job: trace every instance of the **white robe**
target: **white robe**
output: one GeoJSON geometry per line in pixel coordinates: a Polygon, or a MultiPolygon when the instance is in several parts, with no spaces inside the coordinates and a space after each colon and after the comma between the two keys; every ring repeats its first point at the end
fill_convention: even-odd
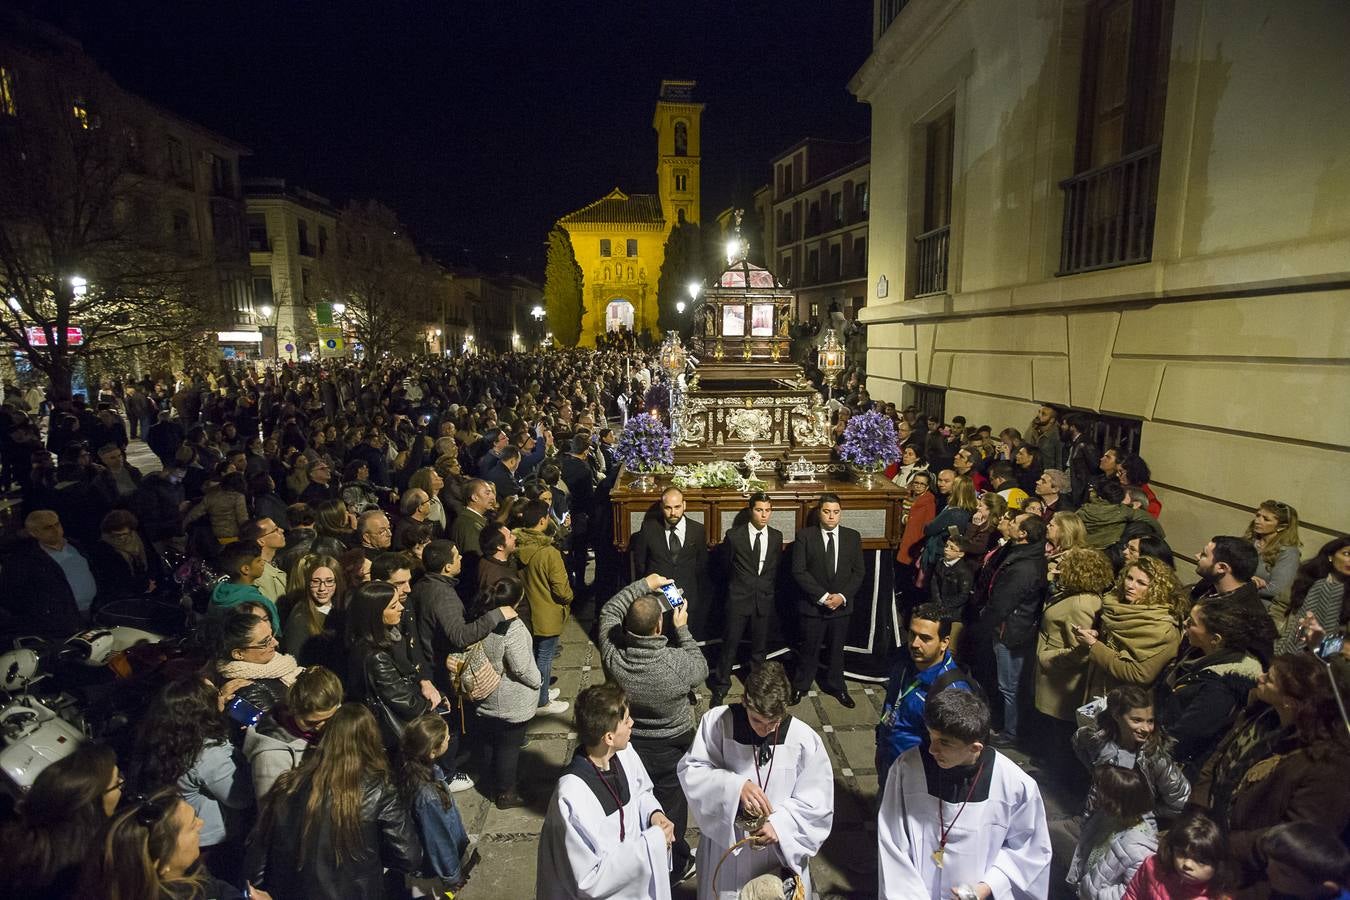
{"type": "MultiPolygon", "coordinates": [[[[693,818],[701,832],[698,854],[698,900],[733,900],[744,885],[760,874],[787,869],[801,874],[810,897],[809,864],[830,833],[834,812],[834,787],[831,763],[820,737],[803,722],[790,718],[774,751],[773,768],[765,790],[775,811],[768,817],[780,841],[762,848],[743,846],[726,859],[716,885],[712,879],[725,851],[747,834],[734,826],[743,784],[756,779],[753,746],[737,742],[733,736],[733,706],[714,707],[703,716],[690,750],[678,765],[678,775],[693,818]]],[[[768,773],[767,767],[761,767],[761,778],[768,773]]]]}
{"type": "Polygon", "coordinates": [[[573,900],[577,898],[617,900],[670,900],[670,856],[665,837],[659,826],[647,825],[653,813],[662,810],[652,791],[653,783],[636,752],[630,746],[616,753],[628,782],[630,796],[623,808],[624,840],[620,842],[620,811],[606,814],[594,787],[570,771],[562,774],[546,812],[538,844],[536,900],[573,900]]]}
{"type": "Polygon", "coordinates": [[[922,746],[903,752],[888,774],[878,818],[879,862],[879,888],[881,896],[890,900],[951,900],[953,886],[986,882],[999,900],[1045,900],[1049,892],[1051,848],[1043,802],[1037,784],[1013,762],[995,751],[987,801],[972,798],[953,826],[961,802],[941,804],[945,824],[951,826],[940,870],[931,857],[939,845],[939,800],[928,791],[922,746]]]}

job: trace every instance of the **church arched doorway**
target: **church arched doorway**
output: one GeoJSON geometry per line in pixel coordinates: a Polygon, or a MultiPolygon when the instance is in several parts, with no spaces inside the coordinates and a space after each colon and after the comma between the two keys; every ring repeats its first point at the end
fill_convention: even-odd
{"type": "Polygon", "coordinates": [[[606,332],[612,332],[621,330],[632,331],[634,327],[634,307],[629,301],[620,299],[610,301],[606,308],[606,332]]]}

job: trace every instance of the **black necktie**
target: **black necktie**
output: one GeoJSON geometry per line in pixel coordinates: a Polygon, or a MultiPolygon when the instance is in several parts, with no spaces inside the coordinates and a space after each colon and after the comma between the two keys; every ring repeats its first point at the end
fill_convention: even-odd
{"type": "Polygon", "coordinates": [[[678,537],[676,526],[671,526],[669,533],[669,549],[672,557],[677,556],[682,546],[679,536],[678,537]]]}
{"type": "Polygon", "coordinates": [[[752,552],[755,562],[757,574],[762,571],[761,562],[761,544],[762,532],[756,531],[752,546],[752,552]]]}
{"type": "Polygon", "coordinates": [[[831,576],[836,573],[836,561],[834,537],[833,530],[826,532],[826,550],[828,567],[828,571],[831,576]]]}

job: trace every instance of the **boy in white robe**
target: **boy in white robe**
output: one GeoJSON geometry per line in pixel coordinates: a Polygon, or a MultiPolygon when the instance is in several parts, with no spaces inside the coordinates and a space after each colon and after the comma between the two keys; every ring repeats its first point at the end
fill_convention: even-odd
{"type": "Polygon", "coordinates": [[[894,900],[970,900],[959,888],[969,889],[978,900],[1045,900],[1049,891],[1051,848],[1043,803],[1037,784],[1014,763],[986,744],[989,734],[989,710],[983,698],[965,691],[944,691],[929,699],[924,710],[929,744],[909,749],[896,760],[889,772],[878,818],[880,896],[894,900]]]}
{"type": "Polygon", "coordinates": [[[756,668],[747,680],[744,704],[716,707],[704,715],[690,750],[679,764],[678,775],[689,802],[690,813],[702,833],[698,849],[699,900],[734,900],[743,886],[763,873],[794,874],[805,881],[807,896],[811,896],[809,865],[831,831],[834,808],[832,766],[821,739],[808,725],[786,714],[792,688],[780,663],[769,661],[756,668]],[[746,831],[744,816],[767,816],[763,825],[751,832],[746,831]],[[755,841],[737,848],[721,862],[728,849],[750,835],[755,841]]]}
{"type": "Polygon", "coordinates": [[[674,827],[654,797],[652,781],[635,750],[628,745],[633,723],[623,690],[611,682],[587,688],[578,695],[575,714],[580,747],[559,781],[545,815],[538,846],[536,897],[540,900],[602,900],[670,900],[670,845],[674,838],[674,827]]]}

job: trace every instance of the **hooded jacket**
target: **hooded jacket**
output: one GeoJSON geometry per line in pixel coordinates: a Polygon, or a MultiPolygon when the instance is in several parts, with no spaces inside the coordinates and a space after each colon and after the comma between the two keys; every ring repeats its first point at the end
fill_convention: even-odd
{"type": "Polygon", "coordinates": [[[243,742],[243,752],[249,763],[256,798],[260,804],[279,776],[283,773],[299,766],[307,749],[311,746],[309,741],[302,737],[295,735],[276,719],[280,708],[274,707],[256,725],[248,727],[243,742]]]}
{"type": "Polygon", "coordinates": [[[268,611],[274,634],[279,636],[282,632],[279,613],[275,604],[263,594],[256,584],[246,584],[241,582],[221,581],[212,589],[209,613],[220,615],[225,611],[246,602],[253,602],[264,606],[268,611]]]}
{"type": "Polygon", "coordinates": [[[1207,656],[1193,650],[1173,663],[1155,685],[1155,707],[1158,723],[1176,742],[1174,757],[1193,779],[1232,724],[1263,671],[1261,661],[1241,649],[1219,650],[1207,656]]]}
{"type": "Polygon", "coordinates": [[[524,593],[531,607],[531,630],[535,637],[550,637],[560,635],[567,617],[573,594],[562,555],[544,532],[524,528],[514,530],[517,541],[517,557],[521,565],[524,593]]]}
{"type": "Polygon", "coordinates": [[[1083,833],[1072,859],[1066,881],[1077,889],[1077,895],[1085,900],[1121,900],[1128,884],[1144,862],[1156,853],[1158,847],[1157,832],[1153,823],[1143,820],[1125,827],[1118,819],[1098,812],[1085,823],[1083,833]]]}
{"type": "Polygon", "coordinates": [[[674,738],[690,732],[695,726],[692,709],[685,700],[688,691],[709,677],[708,664],[687,625],[676,628],[674,646],[665,634],[643,636],[624,630],[623,621],[634,600],[650,592],[644,577],[629,585],[604,604],[599,617],[599,645],[604,668],[611,678],[625,690],[634,722],[633,734],[648,739],[674,738]]]}
{"type": "Polygon", "coordinates": [[[1123,504],[1114,504],[1098,499],[1087,502],[1076,510],[1086,529],[1088,546],[1094,549],[1103,550],[1119,542],[1124,532],[1127,523],[1137,523],[1150,529],[1160,539],[1165,537],[1163,529],[1155,517],[1143,510],[1138,510],[1123,504]]]}
{"type": "Polygon", "coordinates": [[[1170,607],[1129,604],[1111,594],[1103,598],[1098,640],[1089,650],[1089,664],[1085,700],[1104,695],[1113,688],[1125,684],[1134,684],[1149,688],[1176,655],[1182,637],[1170,607]]]}
{"type": "MultiPolygon", "coordinates": [[[[1081,763],[1089,770],[1103,764],[1139,770],[1149,785],[1155,798],[1154,814],[1166,818],[1172,818],[1180,814],[1191,796],[1191,784],[1164,745],[1152,750],[1134,751],[1126,750],[1109,737],[1106,732],[1093,725],[1078,728],[1071,740],[1072,749],[1081,763]]],[[[1094,786],[1089,789],[1083,810],[1084,818],[1090,817],[1097,807],[1096,791],[1094,786]]]]}

